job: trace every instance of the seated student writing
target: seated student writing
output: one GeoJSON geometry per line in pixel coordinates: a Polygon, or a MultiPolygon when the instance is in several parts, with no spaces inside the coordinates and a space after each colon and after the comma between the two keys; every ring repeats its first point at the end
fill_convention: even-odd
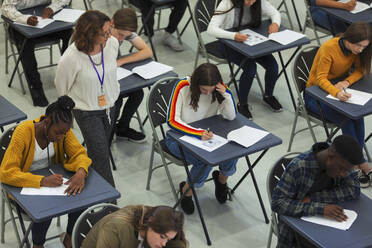
{"type": "MultiPolygon", "coordinates": [[[[67,49],[69,40],[72,33],[72,29],[62,31],[55,32],[36,38],[28,39],[24,45],[24,49],[20,59],[23,67],[34,106],[44,107],[48,105],[48,101],[44,93],[40,76],[38,71],[36,58],[34,53],[36,45],[57,39],[63,40],[61,51],[62,53],[67,49]]],[[[18,11],[21,10],[42,5],[49,4],[44,10],[42,14],[42,18],[50,18],[53,14],[61,9],[65,6],[69,5],[71,0],[40,0],[36,1],[22,0],[4,0],[1,9],[3,15],[13,21],[34,26],[37,25],[38,21],[37,17],[33,15],[24,15],[18,11]]],[[[19,52],[25,39],[25,36],[12,27],[9,27],[9,33],[11,38],[15,41],[18,50],[19,52]]]]}
{"type": "MultiPolygon", "coordinates": [[[[212,36],[218,38],[234,40],[238,42],[243,42],[249,37],[239,32],[244,25],[250,28],[255,28],[261,25],[263,15],[269,17],[272,22],[268,29],[268,33],[278,32],[281,20],[280,13],[266,0],[222,0],[219,4],[208,26],[207,33],[212,36]],[[234,28],[234,31],[227,31],[226,29],[234,28]]],[[[266,70],[265,75],[265,93],[263,98],[263,102],[268,105],[271,110],[275,112],[282,111],[282,106],[273,95],[274,88],[278,77],[278,65],[273,55],[269,54],[255,59],[247,59],[242,66],[243,71],[240,77],[239,90],[239,103],[237,108],[239,112],[248,118],[252,120],[252,115],[248,107],[248,97],[252,84],[254,78],[257,72],[257,62],[266,70]]],[[[223,53],[227,57],[235,64],[239,66],[247,57],[229,47],[221,45],[220,48],[223,53]]]]}
{"type": "MultiPolygon", "coordinates": [[[[327,143],[317,143],[313,145],[311,150],[300,155],[295,158],[289,163],[276,187],[273,192],[271,209],[280,215],[294,216],[297,217],[313,215],[321,215],[339,221],[345,221],[348,217],[344,214],[342,206],[334,205],[339,202],[348,201],[358,198],[360,194],[360,189],[357,174],[353,169],[354,166],[360,164],[363,159],[362,151],[360,145],[353,137],[346,135],[341,135],[336,137],[331,145],[327,143]]],[[[285,223],[281,221],[279,215],[279,224],[278,243],[277,248],[292,248],[295,244],[295,240],[294,231],[289,228],[285,223]]],[[[306,247],[308,242],[304,239],[300,241],[306,247]]]]}
{"type": "MultiPolygon", "coordinates": [[[[306,86],[307,87],[317,85],[325,91],[342,101],[348,100],[351,96],[346,89],[365,75],[369,76],[371,68],[372,46],[371,47],[372,33],[370,24],[360,22],[351,24],[346,31],[339,37],[333,38],[322,44],[315,57],[306,86]],[[334,84],[329,80],[338,80],[334,84]]],[[[363,149],[364,143],[365,131],[363,118],[355,120],[347,118],[345,115],[336,111],[324,104],[320,103],[322,111],[328,120],[341,127],[342,133],[354,137],[363,149]]],[[[372,174],[367,162],[363,160],[360,166],[363,173],[360,177],[360,182],[362,187],[368,187],[370,184],[370,178],[372,174]]],[[[316,100],[304,92],[304,97],[306,108],[315,113],[320,114],[318,104],[316,100]]]]}
{"type": "MultiPolygon", "coordinates": [[[[83,190],[86,176],[88,172],[88,168],[91,164],[91,160],[87,155],[85,150],[74,135],[71,129],[73,120],[72,111],[75,104],[69,96],[62,96],[55,102],[49,105],[46,109],[45,115],[37,119],[25,121],[18,125],[14,131],[9,145],[2,160],[0,170],[0,182],[17,187],[27,187],[38,188],[42,186],[51,187],[56,187],[62,185],[62,175],[56,174],[48,176],[33,175],[32,171],[48,167],[52,158],[53,163],[60,164],[67,170],[75,172],[75,174],[65,183],[69,185],[65,192],[70,196],[78,194],[83,190]]],[[[34,248],[42,248],[45,242],[46,234],[52,219],[38,223],[34,223],[32,227],[32,239],[34,248]]],[[[71,247],[71,236],[73,227],[81,211],[68,214],[67,234],[62,235],[65,247],[71,247]]]]}
{"type": "Polygon", "coordinates": [[[183,230],[184,218],[183,213],[166,206],[158,206],[154,207],[141,205],[127,206],[106,216],[94,225],[87,235],[82,244],[82,248],[159,248],[163,247],[168,248],[186,248],[188,243],[183,230]]]}
{"type": "MultiPolygon", "coordinates": [[[[226,120],[233,120],[236,116],[236,112],[233,98],[229,89],[224,85],[218,68],[214,64],[205,63],[196,68],[191,77],[180,80],[175,86],[170,100],[167,119],[167,123],[171,128],[184,134],[196,137],[203,140],[210,140],[213,136],[213,130],[204,130],[190,126],[189,123],[204,119],[220,113],[226,120]]],[[[215,185],[215,195],[217,200],[221,203],[226,203],[228,193],[227,182],[228,177],[234,174],[236,170],[237,158],[220,164],[220,171],[216,170],[212,173],[215,185]]],[[[186,161],[193,165],[190,171],[191,177],[195,182],[194,186],[198,188],[202,186],[212,168],[208,166],[199,178],[195,178],[204,167],[204,163],[185,151],[184,153],[186,161]]],[[[192,214],[194,211],[194,204],[192,198],[192,192],[190,189],[181,201],[181,207],[186,214],[192,214]]],[[[177,142],[166,136],[165,142],[169,150],[177,157],[181,157],[180,151],[177,142]]],[[[180,182],[180,192],[184,192],[189,188],[189,184],[185,182],[180,182]]]]}
{"type": "MultiPolygon", "coordinates": [[[[142,38],[135,33],[137,30],[137,17],[135,11],[129,8],[124,8],[117,11],[112,18],[111,23],[113,27],[112,31],[112,35],[118,40],[120,45],[125,41],[127,41],[133,45],[138,51],[130,55],[119,58],[117,61],[118,66],[147,59],[152,57],[152,51],[142,38]]],[[[131,119],[141,103],[145,94],[142,89],[140,89],[119,97],[116,103],[118,114],[122,105],[123,98],[128,97],[123,109],[121,116],[116,127],[116,136],[127,138],[131,141],[136,142],[143,142],[146,140],[146,136],[142,133],[130,128],[130,123],[131,119]]]]}
{"type": "Polygon", "coordinates": [[[354,10],[357,0],[351,0],[347,2],[343,2],[335,0],[308,0],[310,8],[310,13],[313,21],[318,25],[325,28],[330,31],[334,30],[335,34],[343,32],[347,29],[348,25],[344,22],[341,21],[336,18],[329,15],[318,7],[326,7],[343,9],[349,11],[354,10]]]}

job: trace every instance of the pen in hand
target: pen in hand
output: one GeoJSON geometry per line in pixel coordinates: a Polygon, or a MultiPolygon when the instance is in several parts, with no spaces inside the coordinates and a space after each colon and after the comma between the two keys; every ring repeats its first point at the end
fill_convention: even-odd
{"type": "Polygon", "coordinates": [[[346,90],[345,86],[344,88],[343,86],[342,88],[345,94],[346,92],[347,94],[346,90]]]}
{"type": "Polygon", "coordinates": [[[48,170],[50,171],[52,175],[55,175],[54,171],[51,169],[48,170]]]}

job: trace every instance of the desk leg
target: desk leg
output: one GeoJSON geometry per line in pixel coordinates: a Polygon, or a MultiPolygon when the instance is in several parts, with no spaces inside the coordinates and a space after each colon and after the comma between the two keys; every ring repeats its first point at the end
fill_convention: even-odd
{"type": "Polygon", "coordinates": [[[180,198],[177,202],[173,208],[175,208],[179,205],[181,200],[191,187],[191,189],[193,194],[193,198],[194,198],[202,225],[207,242],[207,243],[210,247],[211,243],[211,241],[209,235],[204,219],[200,205],[194,186],[194,181],[198,178],[199,178],[206,168],[206,166],[200,171],[199,172],[197,176],[193,181],[190,174],[187,164],[182,147],[179,145],[178,144],[182,158],[187,175],[187,176],[189,183],[190,188],[186,190],[187,191],[183,193],[180,198]]]}
{"type": "Polygon", "coordinates": [[[24,223],[22,216],[21,211],[19,206],[16,206],[17,213],[19,220],[22,231],[24,235],[24,236],[20,244],[20,248],[23,248],[24,244],[26,244],[26,247],[29,248],[31,247],[29,242],[28,240],[28,236],[32,228],[33,223],[31,220],[31,223],[27,229],[26,231],[24,223]]]}
{"type": "Polygon", "coordinates": [[[88,10],[88,7],[86,2],[87,0],[82,1],[84,2],[85,9],[88,10]]]}
{"type": "MultiPolygon", "coordinates": [[[[284,61],[282,57],[281,52],[278,52],[279,57],[282,68],[282,71],[284,74],[288,88],[290,95],[291,99],[294,109],[295,110],[296,110],[296,106],[292,90],[290,84],[288,76],[286,70],[286,64],[285,66],[284,61]]],[[[290,62],[289,60],[287,64],[290,62]]],[[[296,50],[295,54],[297,52],[296,50]]]]}
{"type": "MultiPolygon", "coordinates": [[[[189,12],[190,16],[190,17],[182,30],[180,34],[181,37],[183,34],[190,22],[191,21],[193,25],[194,29],[195,32],[197,36],[201,35],[197,31],[197,26],[195,21],[194,18],[193,12],[190,5],[189,0],[187,0],[187,8],[189,12]]],[[[200,37],[198,37],[198,41],[199,39],[200,41],[200,37]]]]}
{"type": "Polygon", "coordinates": [[[366,143],[372,136],[372,133],[369,134],[369,135],[365,140],[366,143]]]}
{"type": "Polygon", "coordinates": [[[27,39],[26,37],[23,41],[19,54],[19,55],[14,68],[12,73],[11,78],[8,84],[8,88],[9,86],[10,88],[15,75],[15,71],[16,72],[21,58],[23,54],[24,48],[27,41],[27,39]]]}
{"type": "Polygon", "coordinates": [[[327,13],[327,16],[328,20],[331,30],[330,30],[333,36],[337,35],[335,33],[335,32],[334,28],[332,24],[330,15],[327,13]]]}
{"type": "Polygon", "coordinates": [[[296,18],[299,28],[299,29],[302,33],[302,28],[301,24],[297,10],[294,0],[291,0],[292,4],[295,14],[296,18]]]}

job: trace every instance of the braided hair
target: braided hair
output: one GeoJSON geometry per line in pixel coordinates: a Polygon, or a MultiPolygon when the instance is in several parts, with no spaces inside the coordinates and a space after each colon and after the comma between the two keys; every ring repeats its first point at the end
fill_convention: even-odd
{"type": "Polygon", "coordinates": [[[72,111],[72,110],[75,106],[75,104],[73,100],[68,96],[64,95],[64,96],[59,97],[57,101],[49,105],[46,109],[45,115],[50,117],[51,121],[51,125],[55,123],[59,123],[59,121],[61,121],[68,124],[71,124],[73,120],[72,111]]]}

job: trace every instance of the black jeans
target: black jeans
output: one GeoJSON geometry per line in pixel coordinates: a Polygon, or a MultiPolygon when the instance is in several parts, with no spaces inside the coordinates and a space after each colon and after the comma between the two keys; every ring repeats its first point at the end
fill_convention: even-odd
{"type": "MultiPolygon", "coordinates": [[[[169,17],[169,21],[168,25],[166,29],[165,28],[166,32],[171,33],[175,32],[179,23],[180,22],[187,7],[187,0],[176,0],[173,4],[174,7],[169,17]]],[[[142,21],[144,24],[144,21],[148,14],[150,13],[150,16],[147,23],[146,22],[149,34],[148,35],[146,29],[144,33],[148,36],[152,37],[154,34],[153,26],[154,24],[154,12],[150,12],[153,2],[149,0],[136,0],[138,1],[142,16],[142,21]]]]}
{"type": "MultiPolygon", "coordinates": [[[[144,95],[144,93],[142,89],[135,91],[125,95],[119,97],[115,105],[116,105],[116,111],[120,111],[121,105],[122,107],[123,98],[128,97],[128,98],[125,104],[116,128],[122,132],[126,132],[129,128],[131,119],[137,110],[141,103],[143,99],[144,95]]],[[[119,114],[117,114],[117,117],[119,117],[119,114]]]]}
{"type": "MultiPolygon", "coordinates": [[[[40,37],[39,38],[29,39],[26,41],[21,59],[21,61],[24,71],[27,82],[29,87],[38,89],[42,88],[42,84],[39,73],[37,67],[37,63],[35,55],[35,47],[37,44],[41,44],[46,42],[55,40],[57,39],[62,40],[62,45],[61,54],[67,49],[69,40],[72,33],[72,29],[61,31],[40,37]]],[[[25,37],[20,33],[13,28],[9,27],[8,31],[9,35],[9,38],[15,42],[18,52],[20,52],[25,37]]]]}

